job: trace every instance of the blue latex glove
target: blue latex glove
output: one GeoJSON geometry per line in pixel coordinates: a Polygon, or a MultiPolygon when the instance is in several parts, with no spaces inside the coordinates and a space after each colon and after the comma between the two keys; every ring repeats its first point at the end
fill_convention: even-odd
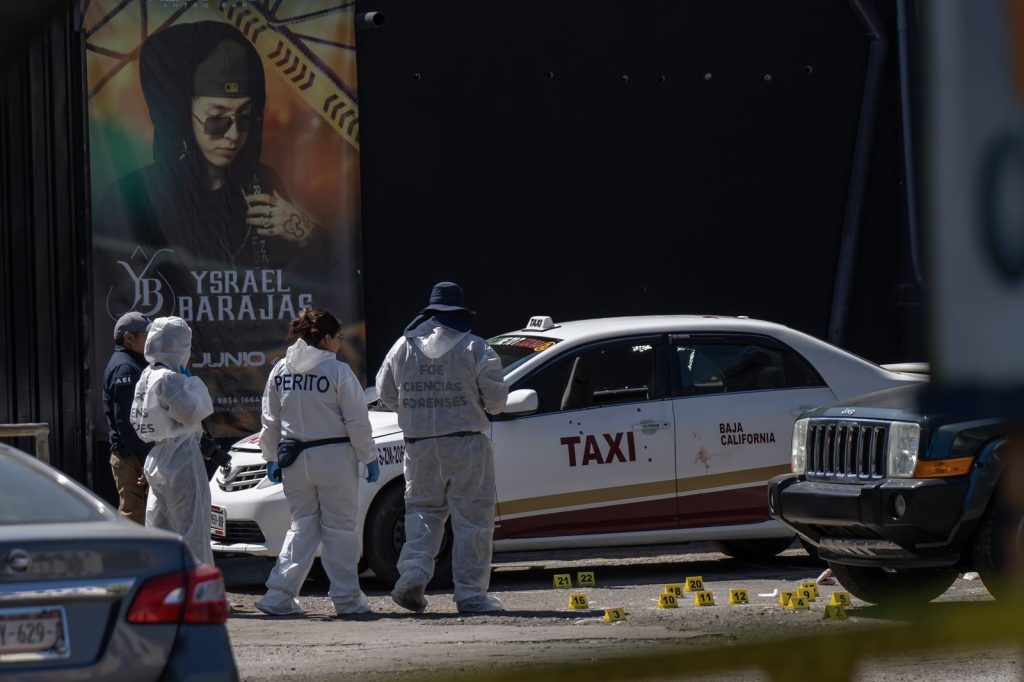
{"type": "Polygon", "coordinates": [[[276,462],[269,462],[267,466],[267,478],[274,483],[282,483],[282,473],[280,465],[276,462]]]}
{"type": "Polygon", "coordinates": [[[380,478],[380,467],[377,460],[373,460],[367,464],[367,476],[366,481],[369,483],[375,483],[380,478]]]}
{"type": "Polygon", "coordinates": [[[179,373],[187,377],[192,377],[193,375],[188,369],[187,367],[183,366],[182,365],[179,369],[179,373]]]}

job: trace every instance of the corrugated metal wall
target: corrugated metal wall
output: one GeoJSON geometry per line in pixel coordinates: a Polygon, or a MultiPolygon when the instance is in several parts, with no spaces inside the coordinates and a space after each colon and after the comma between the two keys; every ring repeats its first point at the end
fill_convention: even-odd
{"type": "MultiPolygon", "coordinates": [[[[70,6],[33,37],[31,45],[0,66],[0,275],[0,423],[45,421],[51,428],[50,448],[52,463],[80,481],[91,484],[93,459],[87,436],[87,402],[93,399],[88,384],[89,292],[88,264],[90,251],[86,204],[87,169],[81,47],[74,30],[74,9],[70,6]]],[[[18,444],[30,448],[29,440],[18,444]]]]}

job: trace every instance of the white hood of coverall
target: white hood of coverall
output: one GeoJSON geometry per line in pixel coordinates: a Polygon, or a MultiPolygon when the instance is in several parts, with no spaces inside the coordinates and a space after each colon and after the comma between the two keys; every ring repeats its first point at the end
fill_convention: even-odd
{"type": "Polygon", "coordinates": [[[308,345],[304,340],[299,339],[287,349],[285,359],[285,367],[291,373],[299,374],[307,372],[327,360],[337,359],[334,353],[308,345]]]}
{"type": "Polygon", "coordinates": [[[185,321],[177,317],[163,317],[155,320],[150,324],[144,350],[145,360],[155,364],[161,364],[174,371],[187,365],[190,353],[192,334],[191,330],[185,321]]]}
{"type": "Polygon", "coordinates": [[[444,355],[470,333],[468,332],[460,332],[439,324],[434,319],[429,319],[411,331],[411,340],[419,350],[432,359],[436,359],[444,355]]]}

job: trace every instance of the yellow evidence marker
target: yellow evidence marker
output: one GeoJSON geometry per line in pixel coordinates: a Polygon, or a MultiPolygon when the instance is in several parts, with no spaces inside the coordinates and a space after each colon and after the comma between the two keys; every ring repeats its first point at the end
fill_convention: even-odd
{"type": "Polygon", "coordinates": [[[800,589],[809,589],[811,592],[813,597],[812,601],[816,600],[820,595],[815,581],[803,581],[800,585],[800,589]]]}
{"type": "Polygon", "coordinates": [[[604,615],[604,620],[607,622],[618,622],[626,620],[625,612],[623,607],[613,607],[605,610],[604,615]]]}
{"type": "Polygon", "coordinates": [[[748,590],[744,588],[739,588],[735,589],[730,589],[728,601],[729,604],[749,604],[749,597],[748,590]]]}
{"type": "Polygon", "coordinates": [[[577,572],[577,587],[592,587],[596,586],[596,580],[593,572],[577,572]]]}
{"type": "Polygon", "coordinates": [[[700,591],[695,593],[694,598],[694,607],[715,606],[714,596],[712,592],[708,591],[700,591]]]}
{"type": "Polygon", "coordinates": [[[848,620],[848,616],[846,613],[845,608],[841,605],[834,605],[830,604],[826,605],[822,620],[848,620]]]}
{"type": "Polygon", "coordinates": [[[806,598],[802,595],[794,592],[788,605],[791,610],[809,610],[809,604],[806,598]]]}
{"type": "Polygon", "coordinates": [[[664,592],[673,594],[677,597],[679,597],[684,593],[683,584],[679,583],[673,583],[669,584],[666,584],[664,588],[664,592]]]}
{"type": "Polygon", "coordinates": [[[806,587],[802,587],[794,594],[798,594],[802,597],[809,603],[816,601],[816,597],[815,590],[806,587]]]}
{"type": "Polygon", "coordinates": [[[700,592],[704,590],[703,577],[697,576],[695,577],[687,577],[685,584],[685,592],[700,592]]]}
{"type": "Polygon", "coordinates": [[[848,592],[839,591],[832,593],[829,605],[845,607],[851,605],[851,598],[848,592]]]}
{"type": "Polygon", "coordinates": [[[779,596],[779,605],[784,606],[788,606],[790,602],[791,598],[795,593],[792,591],[780,591],[779,596]]]}
{"type": "Polygon", "coordinates": [[[658,608],[678,608],[678,601],[676,595],[672,593],[666,592],[659,595],[658,602],[658,608]]]}
{"type": "Polygon", "coordinates": [[[589,603],[586,594],[580,593],[574,593],[570,595],[568,606],[569,609],[589,609],[589,603]]]}
{"type": "Polygon", "coordinates": [[[553,580],[553,589],[572,589],[572,579],[570,574],[555,574],[553,580]]]}

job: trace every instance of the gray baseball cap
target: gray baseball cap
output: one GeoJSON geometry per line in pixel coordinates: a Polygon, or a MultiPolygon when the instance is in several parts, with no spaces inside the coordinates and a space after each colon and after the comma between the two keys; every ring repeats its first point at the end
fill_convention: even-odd
{"type": "Polygon", "coordinates": [[[114,331],[114,337],[115,341],[120,340],[125,332],[137,333],[147,330],[150,323],[149,319],[141,313],[136,311],[132,311],[125,314],[120,317],[115,324],[114,331]]]}

